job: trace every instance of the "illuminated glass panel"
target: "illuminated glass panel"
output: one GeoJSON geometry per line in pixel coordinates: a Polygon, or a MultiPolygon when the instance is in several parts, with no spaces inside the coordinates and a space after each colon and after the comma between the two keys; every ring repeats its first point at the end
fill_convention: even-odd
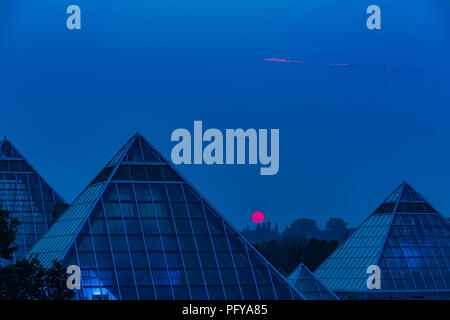
{"type": "Polygon", "coordinates": [[[418,214],[402,214],[395,217],[393,224],[388,236],[386,244],[381,257],[380,264],[382,275],[382,288],[386,290],[412,290],[417,291],[450,290],[450,254],[449,227],[447,222],[440,215],[418,214]]]}

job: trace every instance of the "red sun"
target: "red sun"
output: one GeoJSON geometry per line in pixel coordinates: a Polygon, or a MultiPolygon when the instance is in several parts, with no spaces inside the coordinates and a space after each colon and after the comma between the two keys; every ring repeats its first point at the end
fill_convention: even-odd
{"type": "Polygon", "coordinates": [[[262,223],[264,221],[264,217],[263,213],[259,212],[255,212],[252,216],[252,221],[256,224],[262,223]]]}

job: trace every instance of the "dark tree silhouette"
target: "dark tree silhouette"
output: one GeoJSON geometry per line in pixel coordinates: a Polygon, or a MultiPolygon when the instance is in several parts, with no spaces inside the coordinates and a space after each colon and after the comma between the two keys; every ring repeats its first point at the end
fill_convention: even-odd
{"type": "Polygon", "coordinates": [[[11,260],[13,252],[17,250],[17,246],[15,244],[16,235],[17,229],[21,222],[16,218],[10,218],[9,212],[7,210],[3,210],[0,203],[0,258],[7,260],[11,260]]]}
{"type": "Polygon", "coordinates": [[[345,239],[348,235],[349,230],[347,228],[348,224],[343,220],[339,218],[330,218],[326,224],[326,232],[328,232],[330,237],[331,237],[337,240],[341,240],[345,239]]]}
{"type": "MultiPolygon", "coordinates": [[[[25,258],[7,266],[0,268],[0,300],[64,300],[73,298],[74,292],[66,287],[66,270],[60,263],[55,261],[50,269],[44,268],[40,263],[37,257],[32,257],[28,259],[25,258]]],[[[11,260],[14,252],[17,248],[14,243],[16,235],[17,227],[21,224],[17,218],[11,218],[9,212],[0,208],[0,258],[7,260],[11,260]]]]}
{"type": "Polygon", "coordinates": [[[337,241],[329,241],[313,239],[308,240],[308,239],[302,236],[297,236],[295,237],[284,238],[280,240],[274,240],[257,244],[255,246],[277,269],[281,268],[289,273],[293,271],[296,266],[302,261],[309,269],[314,270],[336,249],[338,245],[337,241]]]}
{"type": "Polygon", "coordinates": [[[294,236],[303,235],[309,238],[312,237],[317,237],[317,236],[319,232],[316,221],[313,219],[300,218],[292,222],[292,224],[283,231],[282,236],[285,237],[290,237],[294,236]]]}

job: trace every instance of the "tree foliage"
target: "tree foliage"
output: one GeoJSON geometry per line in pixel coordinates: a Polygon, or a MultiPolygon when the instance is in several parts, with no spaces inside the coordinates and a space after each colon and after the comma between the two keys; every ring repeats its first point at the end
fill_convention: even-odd
{"type": "MultiPolygon", "coordinates": [[[[71,299],[74,295],[73,291],[68,289],[66,285],[66,270],[59,262],[54,261],[52,266],[48,269],[43,267],[39,262],[38,257],[35,256],[27,259],[25,258],[7,266],[0,268],[0,300],[60,300],[71,299]]],[[[17,228],[21,222],[16,218],[11,218],[9,212],[0,208],[0,258],[7,260],[11,260],[14,252],[18,248],[14,245],[17,228]]]]}
{"type": "Polygon", "coordinates": [[[16,218],[10,218],[9,211],[3,210],[0,203],[0,258],[7,260],[11,260],[13,253],[17,250],[17,246],[15,244],[16,235],[17,229],[21,222],[16,218]]]}
{"type": "Polygon", "coordinates": [[[338,242],[334,240],[330,241],[311,239],[309,240],[305,237],[299,236],[280,239],[282,240],[274,240],[254,245],[277,269],[281,268],[289,273],[302,262],[312,271],[316,269],[338,246],[338,242]]]}
{"type": "Polygon", "coordinates": [[[309,238],[317,236],[319,233],[319,229],[318,229],[316,221],[313,219],[302,218],[296,220],[292,222],[292,224],[285,229],[282,234],[283,237],[288,238],[286,237],[291,237],[299,235],[303,235],[309,238]]]}

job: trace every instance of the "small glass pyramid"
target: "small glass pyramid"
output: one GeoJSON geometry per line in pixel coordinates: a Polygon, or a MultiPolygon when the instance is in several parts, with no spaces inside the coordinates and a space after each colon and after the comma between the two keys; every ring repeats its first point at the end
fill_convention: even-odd
{"type": "Polygon", "coordinates": [[[65,202],[47,183],[37,172],[10,141],[5,138],[0,143],[0,204],[2,208],[8,210],[11,216],[19,219],[21,223],[17,230],[16,239],[16,243],[18,250],[14,252],[12,261],[0,260],[1,265],[14,263],[24,257],[32,247],[46,232],[57,216],[58,211],[65,209],[65,202]]]}
{"type": "Polygon", "coordinates": [[[82,288],[77,294],[77,299],[128,300],[170,299],[191,300],[226,299],[239,300],[278,299],[282,300],[303,299],[302,295],[287,282],[264,257],[260,254],[183,178],[173,168],[140,134],[135,134],[72,204],[30,253],[37,254],[44,265],[49,266],[53,260],[63,261],[64,265],[79,265],[82,273],[82,288]]]}
{"type": "Polygon", "coordinates": [[[423,197],[408,184],[404,182],[364,221],[354,234],[335,251],[321,264],[314,274],[331,290],[342,297],[351,298],[410,299],[450,299],[450,229],[448,221],[431,206],[423,197]],[[367,283],[368,276],[367,268],[372,265],[380,266],[381,273],[381,289],[367,289],[367,283]]]}
{"type": "Polygon", "coordinates": [[[300,291],[307,300],[340,300],[337,296],[323,285],[306,266],[301,262],[288,277],[287,275],[287,279],[293,287],[300,291]]]}

